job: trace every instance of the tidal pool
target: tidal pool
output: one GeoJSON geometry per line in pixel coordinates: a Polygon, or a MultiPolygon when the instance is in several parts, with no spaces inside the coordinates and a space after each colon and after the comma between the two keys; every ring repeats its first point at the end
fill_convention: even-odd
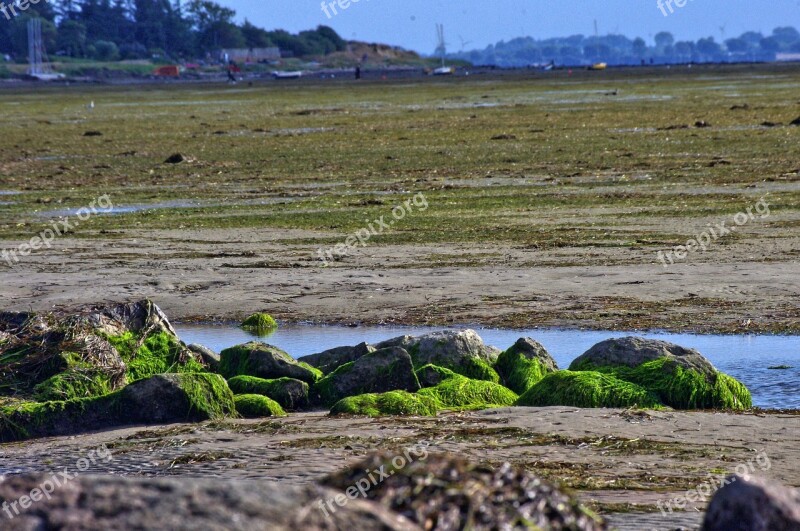
{"type": "MultiPolygon", "coordinates": [[[[699,350],[706,357],[721,371],[730,374],[744,383],[752,391],[754,406],[769,409],[800,409],[800,336],[743,335],[707,335],[568,330],[552,329],[512,330],[472,327],[483,339],[486,344],[506,350],[520,337],[531,337],[544,345],[562,369],[567,368],[572,361],[595,344],[606,339],[634,335],[663,340],[699,350]],[[787,365],[789,369],[769,369],[787,365]]],[[[296,358],[340,346],[377,342],[404,334],[415,336],[439,330],[466,328],[383,326],[348,327],[298,324],[283,325],[273,334],[267,337],[259,338],[233,325],[188,324],[175,326],[183,342],[203,344],[217,352],[255,339],[281,348],[296,358]]]]}

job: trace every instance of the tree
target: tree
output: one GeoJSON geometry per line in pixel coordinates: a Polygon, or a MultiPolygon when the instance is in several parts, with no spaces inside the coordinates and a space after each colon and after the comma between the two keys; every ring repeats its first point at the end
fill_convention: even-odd
{"type": "Polygon", "coordinates": [[[666,48],[674,45],[675,41],[674,36],[669,32],[662,31],[655,35],[655,41],[656,47],[662,50],[666,48]]]}
{"type": "Polygon", "coordinates": [[[778,40],[773,37],[762,38],[759,44],[762,51],[768,54],[773,54],[777,53],[780,49],[780,44],[778,40]]]}
{"type": "Polygon", "coordinates": [[[242,33],[246,42],[246,46],[249,48],[264,48],[274,46],[270,39],[267,31],[252,24],[246,19],[241,28],[242,33]]]}
{"type": "Polygon", "coordinates": [[[221,6],[213,1],[205,0],[192,0],[187,7],[187,11],[190,15],[190,19],[198,33],[197,41],[200,48],[205,51],[210,51],[225,48],[245,48],[247,42],[241,29],[233,23],[236,12],[232,9],[221,6]]]}
{"type": "Polygon", "coordinates": [[[94,58],[100,61],[115,61],[119,59],[119,50],[117,46],[114,42],[99,40],[94,43],[94,50],[95,48],[94,58]]]}
{"type": "Polygon", "coordinates": [[[772,38],[773,38],[782,45],[787,45],[792,44],[800,40],[800,32],[793,27],[778,27],[773,30],[772,38]]]}
{"type": "Polygon", "coordinates": [[[58,33],[57,44],[58,50],[72,57],[84,57],[86,49],[87,31],[85,25],[75,20],[63,20],[58,28],[58,33]]]}
{"type": "Polygon", "coordinates": [[[639,59],[643,58],[647,53],[647,46],[645,41],[642,38],[638,37],[632,42],[632,52],[635,57],[639,59]]]}
{"type": "Polygon", "coordinates": [[[740,38],[733,38],[725,41],[725,44],[728,51],[732,53],[744,53],[748,52],[749,48],[748,43],[744,40],[740,38]]]}

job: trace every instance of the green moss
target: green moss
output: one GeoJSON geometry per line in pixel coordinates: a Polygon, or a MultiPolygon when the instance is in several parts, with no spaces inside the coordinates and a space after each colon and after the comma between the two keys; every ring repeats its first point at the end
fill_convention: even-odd
{"type": "Polygon", "coordinates": [[[306,369],[312,373],[316,382],[321,379],[325,376],[321,370],[317,368],[312,366],[305,362],[298,362],[298,365],[306,369]]]}
{"type": "Polygon", "coordinates": [[[417,394],[433,398],[440,407],[450,409],[486,409],[494,407],[512,406],[519,398],[517,394],[501,385],[491,382],[469,379],[462,376],[457,376],[448,379],[436,386],[422,389],[417,394]]]}
{"type": "Polygon", "coordinates": [[[177,339],[167,332],[161,332],[148,336],[138,348],[139,339],[129,331],[119,336],[107,336],[106,338],[117,350],[126,364],[128,380],[132,382],[158,374],[171,373],[182,373],[205,372],[205,367],[193,357],[182,359],[182,355],[185,351],[177,339]]]}
{"type": "Polygon", "coordinates": [[[268,314],[264,313],[256,313],[251,315],[242,322],[241,327],[246,330],[253,332],[261,336],[269,335],[277,329],[278,325],[274,318],[268,314]]]}
{"type": "Polygon", "coordinates": [[[352,372],[355,362],[350,362],[340,366],[334,371],[316,382],[314,386],[314,390],[321,403],[329,406],[341,399],[336,392],[334,383],[337,376],[340,376],[352,372]]]}
{"type": "Polygon", "coordinates": [[[549,372],[546,366],[536,359],[529,359],[523,353],[514,351],[513,348],[504,352],[498,357],[495,368],[500,375],[504,384],[510,389],[519,394],[523,394],[546,376],[549,372]]]}
{"type": "Polygon", "coordinates": [[[56,421],[67,422],[71,419],[77,419],[82,415],[87,404],[91,399],[76,399],[68,401],[28,402],[0,408],[0,442],[5,442],[26,439],[36,435],[42,431],[47,431],[56,421]]]}
{"type": "Polygon", "coordinates": [[[429,362],[420,360],[419,353],[419,345],[415,344],[408,348],[414,367],[419,367],[430,364],[451,370],[456,373],[471,379],[487,381],[495,383],[500,383],[500,376],[488,362],[478,357],[472,357],[464,358],[457,364],[449,364],[446,359],[434,359],[429,362]]]}
{"type": "Polygon", "coordinates": [[[220,375],[208,373],[184,373],[178,375],[180,388],[185,392],[189,400],[190,409],[193,417],[202,420],[211,420],[225,418],[233,415],[237,410],[234,401],[234,396],[224,378],[220,375]]]}
{"type": "Polygon", "coordinates": [[[267,417],[286,416],[285,412],[278,403],[267,397],[259,394],[243,394],[234,397],[236,410],[243,418],[256,418],[267,417]]]}
{"type": "Polygon", "coordinates": [[[515,405],[522,406],[556,406],[560,405],[586,408],[613,407],[627,407],[658,408],[662,406],[656,395],[633,383],[621,380],[610,374],[588,371],[557,371],[546,376],[538,383],[521,396],[515,405]]]}
{"type": "Polygon", "coordinates": [[[374,417],[396,415],[435,416],[438,408],[436,400],[430,397],[414,394],[404,391],[392,391],[379,394],[364,394],[345,398],[335,403],[331,410],[331,415],[347,414],[352,415],[364,415],[374,417]]]}
{"type": "Polygon", "coordinates": [[[752,407],[752,398],[748,389],[742,384],[728,375],[718,372],[709,377],[694,370],[684,368],[668,358],[660,358],[643,364],[634,368],[623,366],[580,367],[600,372],[611,374],[618,378],[641,386],[657,395],[663,403],[677,409],[721,409],[744,410],[752,407]]]}
{"type": "Polygon", "coordinates": [[[420,383],[421,387],[434,387],[448,379],[461,376],[453,371],[433,364],[428,364],[416,370],[415,373],[420,383]]]}
{"type": "Polygon", "coordinates": [[[43,402],[57,400],[69,400],[75,398],[83,398],[100,396],[111,393],[113,389],[110,377],[98,370],[72,370],[51,377],[34,387],[34,398],[38,401],[43,402]]]}
{"type": "Polygon", "coordinates": [[[235,394],[260,394],[278,402],[283,408],[294,409],[307,407],[309,398],[309,386],[306,382],[286,377],[270,380],[251,376],[242,375],[228,379],[228,385],[235,394]]]}

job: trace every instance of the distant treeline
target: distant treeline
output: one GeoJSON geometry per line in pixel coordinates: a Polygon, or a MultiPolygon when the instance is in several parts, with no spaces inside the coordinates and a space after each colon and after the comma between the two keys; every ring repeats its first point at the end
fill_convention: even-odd
{"type": "Polygon", "coordinates": [[[800,53],[800,33],[793,27],[778,27],[768,37],[758,32],[747,32],[738,37],[726,39],[721,43],[716,41],[714,37],[703,38],[696,41],[676,41],[671,32],[656,33],[653,44],[649,44],[642,38],[631,39],[622,35],[592,36],[576,35],[568,37],[539,40],[529,37],[517,38],[507,42],[502,41],[485,49],[449,54],[452,59],[462,59],[477,65],[494,65],[504,67],[517,67],[554,62],[558,65],[586,65],[599,62],[605,62],[612,65],[649,63],[664,64],[670,63],[709,62],[775,61],[777,53],[800,53]]]}
{"type": "MultiPolygon", "coordinates": [[[[0,15],[0,52],[21,59],[27,57],[27,21],[32,17],[43,18],[42,30],[45,46],[50,54],[102,60],[137,59],[159,57],[171,59],[196,59],[223,48],[249,48],[278,47],[286,54],[300,57],[322,55],[345,49],[346,43],[333,29],[323,26],[294,35],[282,30],[267,31],[246,21],[242,25],[234,23],[235,11],[211,1],[201,0],[184,1],[156,0],[43,0],[24,11],[16,8],[18,15],[10,18],[0,15]]],[[[19,0],[11,2],[5,4],[19,5],[19,0]]]]}

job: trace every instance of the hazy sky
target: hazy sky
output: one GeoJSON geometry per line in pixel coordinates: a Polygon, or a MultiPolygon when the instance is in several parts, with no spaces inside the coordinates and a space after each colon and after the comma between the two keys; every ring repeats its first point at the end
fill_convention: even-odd
{"type": "Polygon", "coordinates": [[[674,13],[665,17],[658,8],[656,0],[465,0],[447,2],[439,0],[361,0],[336,14],[328,18],[321,8],[321,0],[217,0],[222,4],[235,8],[241,21],[247,18],[252,22],[268,29],[280,28],[294,32],[324,24],[331,26],[344,38],[398,45],[425,53],[432,53],[436,46],[435,23],[444,23],[448,51],[458,51],[466,41],[466,49],[481,48],[498,41],[529,35],[539,38],[577,34],[592,35],[596,19],[600,34],[615,33],[642,37],[650,43],[655,33],[664,30],[673,32],[679,40],[713,36],[720,42],[723,25],[726,39],[751,29],[769,34],[775,26],[790,25],[800,28],[800,0],[691,0],[682,8],[674,7],[674,13]]]}

